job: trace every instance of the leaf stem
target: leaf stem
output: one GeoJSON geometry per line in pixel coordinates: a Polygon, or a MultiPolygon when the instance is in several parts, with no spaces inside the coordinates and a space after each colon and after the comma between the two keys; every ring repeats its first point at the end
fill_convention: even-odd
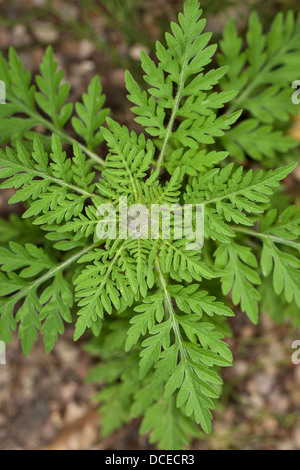
{"type": "Polygon", "coordinates": [[[282,54],[283,55],[285,54],[286,44],[284,43],[277,52],[273,59],[266,63],[250,82],[243,88],[245,89],[240,90],[240,94],[238,95],[236,100],[229,108],[226,114],[228,115],[232,113],[238,109],[243,103],[243,101],[249,97],[254,89],[259,85],[259,81],[262,76],[267,73],[272,69],[274,58],[275,60],[275,65],[278,60],[278,55],[282,54]]]}
{"type": "MultiPolygon", "coordinates": [[[[43,125],[49,130],[60,137],[67,142],[71,144],[73,143],[74,139],[71,137],[64,131],[56,127],[48,120],[44,118],[37,113],[30,113],[31,117],[35,118],[39,120],[39,124],[43,125]]],[[[90,158],[94,160],[103,167],[105,165],[105,161],[100,157],[96,154],[90,150],[83,144],[78,142],[78,144],[81,150],[90,158]]]]}
{"type": "MultiPolygon", "coordinates": [[[[53,133],[57,135],[65,141],[72,145],[74,139],[70,136],[63,130],[57,127],[53,124],[47,119],[41,116],[38,112],[28,109],[24,104],[20,102],[14,97],[10,97],[10,102],[17,104],[20,109],[20,111],[27,115],[36,121],[36,124],[40,124],[53,133]]],[[[90,158],[94,160],[103,167],[105,165],[105,161],[99,156],[95,153],[87,148],[84,144],[78,142],[80,149],[90,158]]]]}
{"type": "Polygon", "coordinates": [[[172,303],[171,297],[167,289],[167,284],[159,262],[158,257],[156,257],[155,264],[160,278],[161,284],[163,288],[164,293],[166,302],[169,312],[173,330],[177,341],[181,357],[181,360],[183,360],[185,367],[185,372],[188,377],[191,388],[191,392],[197,397],[197,392],[194,384],[195,380],[193,377],[193,371],[191,365],[191,363],[188,358],[183,341],[174,309],[172,303]]]}
{"type": "Polygon", "coordinates": [[[98,245],[94,244],[89,246],[78,252],[72,256],[62,263],[56,266],[50,270],[45,274],[39,278],[34,281],[31,285],[27,286],[22,289],[17,293],[8,299],[7,305],[12,301],[14,304],[29,294],[30,291],[38,287],[45,282],[55,276],[58,272],[62,271],[66,268],[72,264],[85,254],[95,248],[98,245]]]}
{"type": "Polygon", "coordinates": [[[176,115],[178,111],[182,93],[185,81],[185,74],[187,63],[187,48],[186,48],[183,60],[183,64],[182,69],[180,74],[178,87],[176,95],[174,102],[172,113],[167,128],[165,137],[159,157],[157,161],[157,170],[160,170],[163,163],[165,153],[168,142],[170,137],[172,133],[173,127],[175,121],[176,115]]]}
{"type": "Polygon", "coordinates": [[[170,295],[167,289],[167,284],[163,273],[159,262],[158,257],[156,257],[155,262],[155,263],[159,276],[164,293],[165,298],[168,309],[172,323],[174,332],[177,339],[180,351],[182,358],[188,365],[186,354],[182,340],[181,334],[178,326],[178,322],[176,320],[175,312],[172,304],[172,300],[170,295]]]}
{"type": "Polygon", "coordinates": [[[268,239],[273,241],[276,243],[284,244],[285,245],[290,246],[300,251],[300,243],[296,242],[292,240],[289,240],[267,233],[258,232],[240,227],[234,226],[230,226],[231,229],[236,232],[242,233],[255,237],[268,239]]]}

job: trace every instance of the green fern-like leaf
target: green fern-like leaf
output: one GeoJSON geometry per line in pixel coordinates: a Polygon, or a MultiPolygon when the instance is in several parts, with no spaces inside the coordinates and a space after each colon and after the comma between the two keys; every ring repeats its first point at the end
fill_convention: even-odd
{"type": "Polygon", "coordinates": [[[102,433],[106,435],[121,427],[133,417],[142,417],[141,431],[162,449],[179,449],[189,444],[190,437],[198,435],[199,427],[210,433],[212,415],[222,391],[221,368],[232,365],[232,355],[224,338],[231,333],[226,317],[233,317],[232,305],[239,307],[256,325],[261,311],[272,310],[273,318],[282,319],[277,307],[297,311],[290,315],[294,324],[299,324],[300,290],[299,236],[300,224],[299,210],[292,206],[282,208],[290,200],[277,194],[286,186],[280,184],[294,169],[294,142],[284,135],[294,109],[286,85],[296,74],[300,48],[299,21],[293,14],[278,15],[266,34],[256,14],[251,16],[246,37],[246,51],[232,20],[226,26],[219,56],[219,68],[215,68],[215,45],[208,45],[212,34],[204,32],[205,24],[198,0],[189,0],[163,42],[158,42],[154,61],[144,51],[141,56],[145,87],[139,85],[130,73],[126,72],[126,85],[135,120],[146,129],[139,134],[109,118],[100,79],[94,78],[82,98],[74,107],[69,101],[70,85],[63,82],[63,73],[59,71],[51,47],[46,50],[39,75],[34,80],[24,67],[16,52],[11,48],[8,63],[0,55],[0,76],[7,88],[7,105],[0,104],[1,143],[11,145],[0,151],[0,188],[13,190],[10,203],[23,203],[23,217],[11,216],[8,222],[0,219],[0,341],[11,342],[13,332],[17,329],[25,355],[29,353],[39,333],[43,334],[46,351],[50,352],[67,324],[77,315],[74,338],[78,339],[88,332],[92,339],[85,348],[102,359],[88,377],[102,387],[95,399],[101,403],[102,433]],[[204,222],[204,247],[194,244],[191,250],[189,234],[198,221],[193,213],[189,228],[178,236],[175,213],[178,206],[184,216],[188,211],[187,207],[201,205],[204,222]],[[143,205],[148,223],[144,231],[125,234],[119,221],[133,222],[130,208],[143,205]],[[170,213],[169,233],[160,227],[152,232],[151,216],[153,204],[170,213]],[[114,210],[115,233],[98,232],[107,207],[114,210]],[[105,160],[97,154],[101,143],[102,151],[108,150],[105,160]],[[278,163],[277,154],[282,154],[289,164],[278,163]],[[233,163],[247,158],[242,167],[233,163]],[[256,166],[276,168],[267,171],[256,166]]]}

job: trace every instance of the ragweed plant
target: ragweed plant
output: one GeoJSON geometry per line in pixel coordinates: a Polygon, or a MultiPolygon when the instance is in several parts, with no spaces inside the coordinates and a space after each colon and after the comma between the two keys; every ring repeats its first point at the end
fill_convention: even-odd
{"type": "Polygon", "coordinates": [[[282,191],[280,184],[295,168],[296,162],[280,166],[281,155],[295,157],[295,142],[285,135],[284,129],[296,107],[291,104],[291,84],[300,68],[300,22],[291,14],[276,17],[269,33],[263,34],[257,15],[251,15],[245,51],[232,21],[226,26],[216,69],[213,60],[218,46],[210,45],[211,33],[204,32],[205,24],[198,0],[188,0],[177,24],[172,23],[165,44],[156,43],[156,62],[142,52],[141,59],[146,89],[140,87],[130,73],[126,72],[126,84],[135,119],[146,131],[138,135],[109,118],[99,78],[94,79],[73,113],[73,105],[68,102],[70,86],[65,84],[49,47],[34,83],[12,48],[8,62],[0,58],[0,76],[7,88],[7,104],[0,106],[1,144],[12,144],[0,153],[1,188],[16,188],[10,203],[23,202],[25,209],[22,220],[15,216],[1,223],[0,340],[11,342],[13,331],[18,330],[24,353],[28,354],[41,330],[47,352],[51,352],[66,323],[76,314],[75,341],[88,331],[92,337],[86,349],[101,356],[99,366],[92,370],[89,379],[104,385],[96,398],[101,402],[102,432],[107,435],[133,417],[142,417],[141,432],[150,434],[150,441],[165,449],[180,449],[199,433],[198,424],[208,434],[211,429],[211,418],[222,389],[221,368],[232,365],[232,355],[224,339],[229,333],[227,318],[234,315],[231,306],[238,306],[256,324],[267,294],[293,306],[293,320],[299,322],[300,292],[300,212],[291,204],[285,210],[272,195],[282,191]],[[203,205],[205,217],[203,250],[186,250],[186,237],[177,240],[172,229],[169,238],[121,237],[119,232],[113,239],[98,238],[99,208],[104,204],[115,206],[118,219],[124,216],[119,201],[126,196],[128,205],[203,205]],[[106,158],[99,157],[97,149],[103,141],[108,149],[106,158]],[[65,128],[70,120],[77,138],[70,137],[65,128]],[[268,169],[250,169],[252,161],[258,161],[268,169]]]}

